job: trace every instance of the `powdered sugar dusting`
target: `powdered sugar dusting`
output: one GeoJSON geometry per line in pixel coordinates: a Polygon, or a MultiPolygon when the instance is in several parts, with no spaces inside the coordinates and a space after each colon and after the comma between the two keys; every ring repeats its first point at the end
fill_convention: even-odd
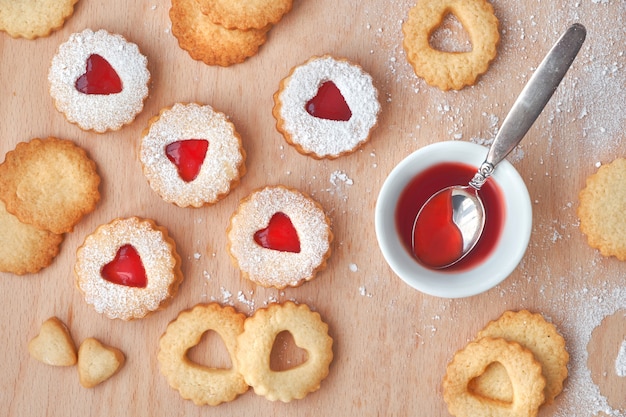
{"type": "Polygon", "coordinates": [[[190,206],[199,207],[205,204],[214,203],[229,192],[232,184],[240,179],[240,170],[244,163],[244,156],[240,138],[233,125],[224,114],[216,111],[210,105],[186,104],[177,103],[170,108],[163,109],[158,118],[152,122],[146,135],[142,138],[140,156],[144,172],[152,188],[166,201],[185,207],[190,206]],[[202,139],[208,141],[207,153],[196,178],[189,182],[182,180],[175,165],[169,161],[164,148],[173,142],[189,139],[202,139]]]}
{"type": "Polygon", "coordinates": [[[295,68],[289,77],[283,81],[278,97],[280,112],[279,128],[287,132],[292,142],[303,149],[305,153],[312,153],[320,157],[335,157],[354,150],[368,139],[372,128],[377,124],[377,118],[381,108],[378,99],[378,92],[373,83],[372,77],[363,71],[361,67],[344,60],[340,60],[327,56],[313,58],[304,64],[295,68]],[[306,111],[306,103],[317,95],[320,85],[326,81],[332,81],[340,91],[351,111],[352,115],[348,121],[337,121],[314,117],[306,111]]]}
{"type": "Polygon", "coordinates": [[[138,46],[127,41],[121,35],[111,34],[104,30],[94,32],[88,28],[80,33],[73,33],[66,42],[61,45],[52,60],[48,75],[50,86],[50,93],[55,101],[56,106],[70,122],[78,124],[82,129],[103,132],[109,130],[116,130],[133,121],[136,115],[142,111],[144,101],[148,94],[148,85],[150,74],[147,68],[147,58],[140,53],[138,46]],[[123,89],[120,93],[105,95],[80,93],[75,86],[76,80],[85,73],[87,60],[91,54],[101,55],[114,68],[121,80],[123,89]]]}
{"type": "Polygon", "coordinates": [[[229,249],[242,272],[252,280],[267,286],[284,287],[288,285],[295,286],[305,280],[313,279],[315,273],[325,262],[330,253],[330,242],[332,238],[329,221],[320,205],[300,192],[279,186],[265,188],[255,192],[241,202],[237,211],[232,217],[228,232],[229,249]],[[286,252],[263,248],[254,241],[254,234],[259,230],[267,227],[272,216],[279,212],[286,214],[291,221],[299,237],[301,249],[299,253],[286,252]]]}
{"type": "Polygon", "coordinates": [[[83,292],[86,302],[92,305],[97,312],[104,314],[111,318],[119,318],[125,320],[142,317],[151,311],[158,309],[162,302],[172,296],[180,282],[179,259],[170,242],[161,229],[155,227],[151,221],[145,221],[134,217],[126,219],[118,219],[106,225],[101,226],[92,234],[87,237],[84,244],[78,250],[75,268],[78,288],[83,292]],[[102,267],[114,259],[119,248],[127,244],[132,245],[139,255],[146,271],[148,280],[145,288],[130,287],[112,283],[104,279],[101,274],[102,267]]]}
{"type": "Polygon", "coordinates": [[[615,371],[617,376],[622,377],[626,377],[626,339],[621,343],[615,362],[615,371]]]}

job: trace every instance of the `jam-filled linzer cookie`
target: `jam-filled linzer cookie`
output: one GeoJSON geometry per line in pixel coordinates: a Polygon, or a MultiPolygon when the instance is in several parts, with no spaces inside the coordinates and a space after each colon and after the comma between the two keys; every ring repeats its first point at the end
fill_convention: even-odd
{"type": "Polygon", "coordinates": [[[277,122],[277,129],[300,153],[309,155],[317,159],[326,158],[332,159],[354,151],[369,139],[372,130],[376,125],[381,106],[378,100],[378,92],[373,83],[372,77],[359,66],[343,59],[336,59],[330,56],[312,57],[303,64],[292,69],[290,75],[281,81],[279,90],[274,94],[274,103],[273,114],[277,122]]]}
{"type": "Polygon", "coordinates": [[[147,68],[147,59],[140,51],[136,44],[129,42],[120,35],[101,30],[94,32],[88,28],[81,32],[72,34],[66,42],[61,45],[52,60],[48,75],[51,95],[58,110],[64,114],[67,120],[78,125],[82,130],[92,130],[100,133],[110,130],[118,130],[124,125],[131,123],[142,110],[147,97],[150,74],[147,68]]]}
{"type": "Polygon", "coordinates": [[[141,142],[140,157],[144,173],[150,185],[164,200],[182,207],[192,206],[197,207],[216,202],[228,194],[245,172],[245,152],[242,147],[241,139],[234,126],[223,113],[217,112],[209,106],[192,103],[190,104],[176,104],[170,108],[163,109],[158,116],[154,117],[145,131],[141,142]]]}
{"type": "Polygon", "coordinates": [[[280,186],[269,186],[252,193],[241,201],[238,208],[231,218],[227,232],[228,238],[228,248],[233,262],[239,267],[243,276],[265,287],[275,287],[281,289],[287,286],[298,286],[314,278],[315,274],[326,266],[326,262],[331,252],[330,244],[333,238],[329,220],[322,207],[308,196],[296,190],[280,186]]]}
{"type": "Polygon", "coordinates": [[[141,318],[152,312],[163,308],[176,293],[183,278],[180,266],[181,260],[176,251],[176,246],[165,228],[156,225],[154,221],[135,217],[123,219],[117,219],[108,224],[102,225],[93,233],[87,237],[83,245],[77,251],[75,269],[77,287],[83,294],[87,303],[93,306],[96,311],[109,317],[127,320],[141,318]]]}

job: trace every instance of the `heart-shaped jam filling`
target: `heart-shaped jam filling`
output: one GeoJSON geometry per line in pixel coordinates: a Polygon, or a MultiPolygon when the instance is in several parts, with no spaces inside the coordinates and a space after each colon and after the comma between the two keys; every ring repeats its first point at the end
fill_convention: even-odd
{"type": "Polygon", "coordinates": [[[331,81],[325,81],[319,88],[316,96],[307,102],[305,107],[307,112],[311,115],[318,118],[339,121],[346,121],[350,120],[352,113],[338,87],[331,81]]]}
{"type": "Polygon", "coordinates": [[[165,151],[168,158],[177,168],[179,175],[184,182],[192,182],[198,175],[205,159],[209,144],[207,140],[201,139],[190,139],[173,142],[167,145],[165,151]]]}
{"type": "Polygon", "coordinates": [[[146,272],[141,259],[135,248],[132,245],[128,244],[120,247],[114,259],[103,267],[101,271],[102,277],[106,280],[113,283],[130,287],[145,288],[147,284],[146,272]]]}
{"type": "Polygon", "coordinates": [[[300,253],[300,241],[297,232],[288,216],[281,212],[277,212],[271,218],[268,225],[265,229],[258,230],[254,235],[255,242],[264,248],[279,251],[296,253],[300,253]]]}
{"type": "Polygon", "coordinates": [[[120,77],[107,60],[98,54],[91,54],[86,61],[86,72],[76,80],[75,87],[78,91],[85,94],[104,95],[116,94],[121,92],[123,87],[120,77]]]}

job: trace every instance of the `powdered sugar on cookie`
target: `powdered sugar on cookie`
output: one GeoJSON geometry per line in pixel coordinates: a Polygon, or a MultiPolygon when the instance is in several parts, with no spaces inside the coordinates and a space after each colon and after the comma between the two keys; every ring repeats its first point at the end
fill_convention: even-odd
{"type": "Polygon", "coordinates": [[[173,107],[162,110],[160,114],[152,120],[142,139],[140,155],[144,173],[151,186],[165,201],[177,204],[182,207],[190,206],[199,207],[205,204],[214,203],[229,193],[232,186],[237,184],[240,178],[245,172],[245,153],[242,147],[241,139],[234,126],[223,113],[218,112],[207,105],[177,103],[173,107]],[[185,140],[197,140],[206,141],[206,154],[202,159],[197,175],[192,181],[185,181],[180,175],[176,165],[169,160],[165,150],[168,145],[185,140]]]}
{"type": "Polygon", "coordinates": [[[141,54],[137,45],[129,42],[121,35],[111,34],[104,30],[93,31],[89,28],[81,32],[72,34],[66,42],[61,45],[52,60],[48,75],[50,86],[50,93],[58,110],[64,114],[69,122],[78,124],[81,129],[102,132],[119,129],[124,125],[130,123],[143,108],[143,104],[148,94],[148,85],[150,74],[147,68],[147,58],[141,54]],[[121,80],[121,91],[113,94],[86,94],[79,91],[76,86],[77,80],[90,71],[88,61],[92,55],[98,55],[106,61],[121,80]]]}
{"type": "Polygon", "coordinates": [[[297,148],[299,152],[319,158],[334,158],[353,151],[369,139],[371,130],[376,126],[379,112],[381,108],[378,99],[378,92],[370,75],[364,72],[360,66],[328,56],[312,58],[302,65],[295,67],[289,76],[281,82],[280,89],[274,96],[275,106],[272,112],[277,120],[277,129],[285,136],[286,140],[297,148]],[[351,113],[349,120],[333,120],[312,116],[306,109],[306,103],[317,95],[321,85],[328,81],[332,81],[341,93],[351,113]]]}

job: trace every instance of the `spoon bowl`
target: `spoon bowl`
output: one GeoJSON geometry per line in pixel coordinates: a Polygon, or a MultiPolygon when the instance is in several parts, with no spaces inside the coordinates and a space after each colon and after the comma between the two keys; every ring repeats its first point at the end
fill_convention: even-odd
{"type": "Polygon", "coordinates": [[[579,51],[586,37],[586,29],[581,24],[572,24],[550,50],[518,97],[493,141],[485,160],[467,186],[454,186],[441,190],[428,199],[419,211],[414,221],[412,243],[414,254],[419,261],[430,267],[438,269],[452,266],[467,256],[476,245],[483,233],[485,209],[479,193],[481,187],[493,173],[496,167],[520,142],[538,117],[565,75],[579,51]]]}
{"type": "Polygon", "coordinates": [[[421,208],[416,217],[411,234],[413,251],[421,254],[420,261],[429,267],[436,269],[448,268],[466,257],[477,244],[485,225],[485,211],[484,206],[475,188],[468,186],[450,186],[440,190],[429,198],[421,208]],[[450,223],[433,225],[430,221],[441,213],[445,213],[444,219],[450,219],[450,223]],[[449,250],[441,250],[443,245],[450,246],[449,250]],[[428,213],[427,210],[434,210],[434,213],[428,213]]]}

